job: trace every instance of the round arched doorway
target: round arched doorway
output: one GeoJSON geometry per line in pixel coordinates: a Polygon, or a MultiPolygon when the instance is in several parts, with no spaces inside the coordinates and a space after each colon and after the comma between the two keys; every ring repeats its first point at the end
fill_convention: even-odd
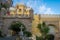
{"type": "Polygon", "coordinates": [[[49,34],[55,35],[56,33],[56,29],[55,31],[56,27],[56,26],[52,24],[49,24],[48,26],[50,30],[49,29],[49,34]]]}
{"type": "Polygon", "coordinates": [[[53,40],[55,39],[55,37],[57,28],[56,27],[54,24],[50,24],[48,25],[49,29],[49,33],[47,33],[51,35],[54,36],[49,39],[53,40]]]}
{"type": "Polygon", "coordinates": [[[24,28],[22,29],[23,32],[26,28],[24,24],[22,22],[18,21],[12,21],[9,28],[10,32],[10,33],[12,36],[17,34],[22,30],[20,28],[24,28]]]}

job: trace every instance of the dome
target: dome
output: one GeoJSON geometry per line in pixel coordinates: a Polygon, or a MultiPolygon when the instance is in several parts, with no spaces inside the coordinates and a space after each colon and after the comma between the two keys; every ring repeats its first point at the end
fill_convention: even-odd
{"type": "Polygon", "coordinates": [[[13,7],[10,7],[9,10],[10,11],[14,11],[17,10],[13,7]]]}

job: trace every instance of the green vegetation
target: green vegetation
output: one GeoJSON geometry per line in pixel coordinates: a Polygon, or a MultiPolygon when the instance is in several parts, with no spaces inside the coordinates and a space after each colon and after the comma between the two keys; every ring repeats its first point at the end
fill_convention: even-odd
{"type": "Polygon", "coordinates": [[[39,22],[38,27],[39,31],[40,29],[41,35],[40,37],[36,36],[36,40],[54,40],[54,35],[50,34],[48,34],[50,29],[49,28],[45,23],[44,21],[41,25],[39,22]]]}
{"type": "Polygon", "coordinates": [[[2,33],[0,29],[0,37],[2,37],[2,33]]]}
{"type": "Polygon", "coordinates": [[[7,9],[9,6],[10,5],[6,3],[2,4],[4,3],[0,3],[0,12],[2,7],[3,8],[7,9]]]}
{"type": "Polygon", "coordinates": [[[0,37],[3,37],[2,32],[0,29],[0,37]]]}
{"type": "Polygon", "coordinates": [[[22,26],[24,28],[22,30],[24,35],[27,37],[28,37],[32,36],[31,32],[26,31],[26,28],[24,24],[18,21],[13,21],[10,26],[9,29],[13,31],[13,33],[14,31],[16,35],[17,34],[21,31],[20,27],[22,26]]]}
{"type": "Polygon", "coordinates": [[[23,31],[26,29],[24,25],[25,24],[20,23],[22,22],[17,21],[13,21],[11,24],[9,29],[10,29],[15,32],[17,33],[21,32],[20,31],[21,24],[23,28],[24,26],[23,31]]]}
{"type": "Polygon", "coordinates": [[[27,37],[31,37],[32,36],[31,32],[27,31],[24,31],[24,35],[27,37]]]}
{"type": "Polygon", "coordinates": [[[47,34],[49,31],[49,27],[43,22],[42,24],[38,24],[38,28],[42,34],[43,35],[47,35],[47,34]]]}

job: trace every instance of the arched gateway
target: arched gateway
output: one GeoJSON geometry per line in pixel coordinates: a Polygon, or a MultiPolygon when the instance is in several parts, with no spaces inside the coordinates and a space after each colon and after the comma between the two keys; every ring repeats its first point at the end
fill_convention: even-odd
{"type": "Polygon", "coordinates": [[[25,26],[27,30],[27,31],[31,31],[31,27],[32,19],[30,18],[19,18],[13,17],[15,18],[10,18],[6,17],[8,18],[2,18],[4,19],[3,23],[4,21],[4,25],[2,29],[4,34],[7,34],[5,35],[9,34],[9,27],[13,21],[18,21],[22,22],[25,26]]]}

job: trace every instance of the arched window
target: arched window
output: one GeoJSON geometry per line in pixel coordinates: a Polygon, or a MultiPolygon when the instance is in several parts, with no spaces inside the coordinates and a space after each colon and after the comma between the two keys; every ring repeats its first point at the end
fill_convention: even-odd
{"type": "Polygon", "coordinates": [[[21,9],[19,9],[19,12],[21,12],[21,9]]]}

